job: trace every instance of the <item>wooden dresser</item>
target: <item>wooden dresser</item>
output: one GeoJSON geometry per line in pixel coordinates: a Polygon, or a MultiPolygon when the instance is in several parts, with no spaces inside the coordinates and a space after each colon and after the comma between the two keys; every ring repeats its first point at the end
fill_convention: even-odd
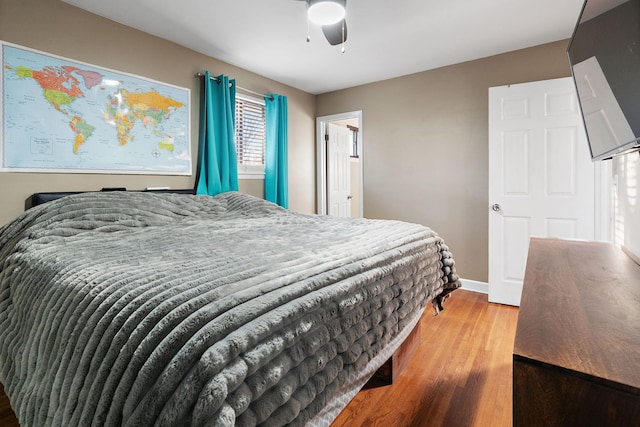
{"type": "Polygon", "coordinates": [[[532,426],[640,426],[640,267],[615,246],[605,243],[533,238],[530,245],[513,354],[513,427],[532,426]]]}

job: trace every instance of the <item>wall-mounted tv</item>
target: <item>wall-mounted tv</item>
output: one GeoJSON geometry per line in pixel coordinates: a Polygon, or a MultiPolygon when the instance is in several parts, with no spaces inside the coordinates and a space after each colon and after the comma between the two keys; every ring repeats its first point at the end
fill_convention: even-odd
{"type": "Polygon", "coordinates": [[[586,0],[568,48],[568,56],[577,90],[591,153],[592,160],[601,160],[640,149],[640,0],[586,0]]]}

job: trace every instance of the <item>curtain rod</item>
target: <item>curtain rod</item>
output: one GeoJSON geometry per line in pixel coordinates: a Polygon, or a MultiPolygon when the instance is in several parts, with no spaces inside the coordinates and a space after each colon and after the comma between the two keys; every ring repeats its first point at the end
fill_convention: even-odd
{"type": "MultiPolygon", "coordinates": [[[[260,94],[260,93],[235,85],[237,89],[242,91],[259,97],[263,97],[267,95],[263,94],[260,94]]],[[[206,75],[203,73],[199,72],[195,74],[195,77],[203,77],[206,75]]],[[[210,79],[215,81],[219,81],[219,79],[218,78],[214,76],[210,76],[210,79]]],[[[271,100],[275,99],[274,98],[273,96],[269,96],[270,101],[271,100]]]]}

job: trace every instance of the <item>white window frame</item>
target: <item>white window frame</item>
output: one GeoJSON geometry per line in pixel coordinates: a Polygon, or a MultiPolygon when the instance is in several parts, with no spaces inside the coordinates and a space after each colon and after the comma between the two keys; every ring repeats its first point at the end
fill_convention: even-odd
{"type": "MultiPolygon", "coordinates": [[[[264,180],[265,176],[265,165],[250,165],[242,164],[238,163],[238,179],[251,179],[264,180]]],[[[238,98],[262,104],[263,105],[265,104],[264,99],[260,99],[260,98],[237,93],[235,98],[238,98]]],[[[266,138],[266,119],[265,121],[265,140],[266,138]]],[[[236,112],[237,115],[237,109],[236,112]]]]}

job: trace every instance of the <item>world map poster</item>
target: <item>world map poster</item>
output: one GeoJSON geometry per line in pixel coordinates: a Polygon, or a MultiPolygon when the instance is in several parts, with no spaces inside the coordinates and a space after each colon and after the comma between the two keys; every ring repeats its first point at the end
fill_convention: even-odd
{"type": "Polygon", "coordinates": [[[14,172],[56,172],[191,175],[190,130],[190,90],[133,75],[79,62],[0,41],[2,52],[1,87],[0,170],[14,172]]]}

